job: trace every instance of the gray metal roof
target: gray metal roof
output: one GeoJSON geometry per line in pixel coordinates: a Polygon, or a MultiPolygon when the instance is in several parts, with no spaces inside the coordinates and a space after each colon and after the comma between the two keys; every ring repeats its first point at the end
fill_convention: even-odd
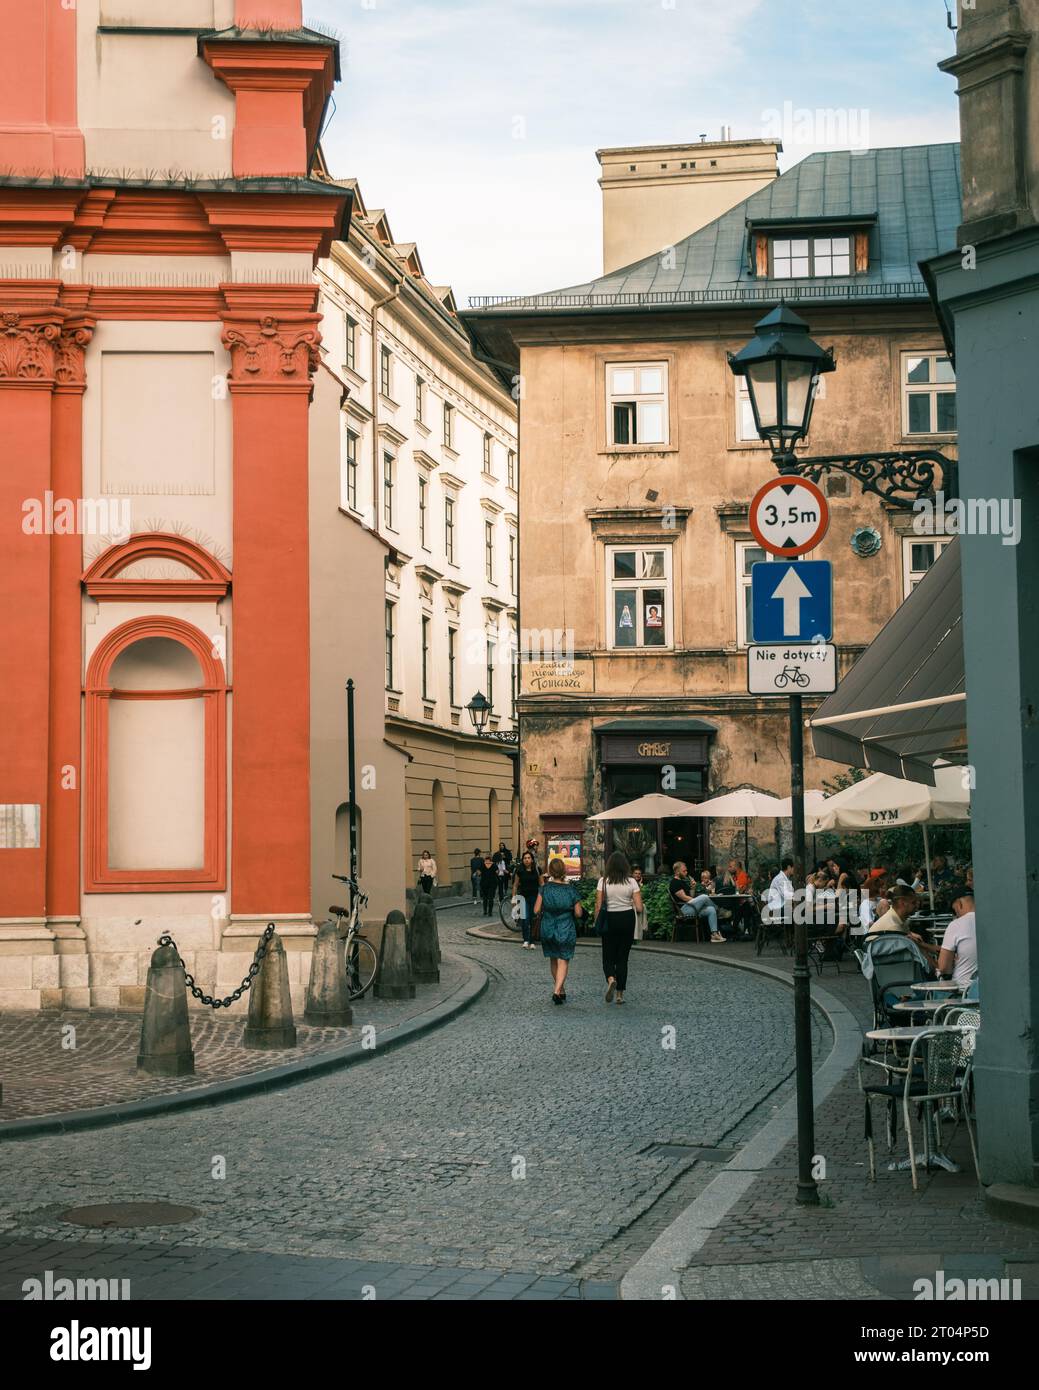
{"type": "Polygon", "coordinates": [[[754,195],[677,244],[671,256],[658,253],[587,283],[532,296],[472,298],[473,310],[534,312],[596,308],[671,308],[687,304],[793,301],[880,301],[929,297],[918,262],[955,248],[961,209],[959,144],[951,143],[857,151],[820,152],[809,156],[754,195]],[[751,275],[748,259],[748,227],[753,223],[785,220],[859,220],[869,225],[870,249],[868,272],[854,276],[807,281],[779,280],[751,275]]]}

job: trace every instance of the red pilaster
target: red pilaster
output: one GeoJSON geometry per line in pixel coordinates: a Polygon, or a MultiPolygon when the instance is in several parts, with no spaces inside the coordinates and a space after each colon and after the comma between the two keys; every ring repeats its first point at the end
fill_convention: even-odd
{"type": "Polygon", "coordinates": [[[0,49],[0,166],[7,171],[31,173],[60,173],[81,177],[85,167],[84,139],[77,125],[76,57],[77,31],[77,8],[59,0],[38,0],[28,5],[19,0],[4,0],[0,7],[0,27],[4,36],[0,49]]]}
{"type": "Polygon", "coordinates": [[[0,802],[40,806],[42,825],[41,846],[4,849],[4,871],[0,886],[0,917],[44,917],[46,912],[46,873],[50,659],[50,536],[46,529],[46,503],[51,484],[52,434],[52,393],[55,385],[56,353],[65,312],[57,307],[59,282],[24,282],[0,285],[0,409],[4,422],[4,466],[0,468],[0,522],[4,559],[0,572],[0,652],[4,653],[5,717],[0,723],[0,802]]]}
{"type": "MultiPolygon", "coordinates": [[[[83,768],[81,753],[82,613],[80,574],[82,566],[82,538],[77,534],[54,534],[50,539],[50,682],[46,897],[48,918],[79,917],[80,893],[80,827],[83,768]]],[[[82,497],[82,400],[86,385],[84,352],[93,330],[93,321],[77,311],[87,300],[89,286],[67,286],[62,298],[73,314],[66,320],[56,347],[55,382],[52,422],[52,489],[56,498],[75,499],[82,497]]]]}
{"type": "Polygon", "coordinates": [[[233,419],[233,550],[234,600],[232,642],[232,912],[236,915],[310,913],[308,411],[320,339],[313,286],[225,285],[224,342],[232,358],[229,379],[233,419]]]}

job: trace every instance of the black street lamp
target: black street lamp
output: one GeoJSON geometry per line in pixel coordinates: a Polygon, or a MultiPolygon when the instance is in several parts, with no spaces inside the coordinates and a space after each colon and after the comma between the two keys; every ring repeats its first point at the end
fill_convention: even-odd
{"type": "Polygon", "coordinates": [[[855,478],[864,490],[903,510],[910,510],[918,499],[932,496],[937,484],[947,497],[957,497],[957,464],[936,449],[798,458],[793,451],[797,442],[807,437],[819,376],[837,368],[832,349],[823,349],[809,337],[808,324],[783,303],[755,325],[755,337],[740,351],[727,357],[732,372],[746,381],[758,436],[771,445],[773,460],[781,474],[806,477],[815,482],[832,468],[855,478]]]}
{"type": "Polygon", "coordinates": [[[756,337],[736,354],[727,354],[733,374],[745,377],[758,436],[771,444],[774,459],[784,473],[796,471],[794,445],[808,433],[817,384],[821,374],[834,371],[836,366],[832,349],[823,349],[808,336],[808,324],[783,303],[755,325],[756,337]]]}
{"type": "Polygon", "coordinates": [[[469,715],[477,735],[482,736],[493,706],[479,690],[466,706],[469,715]]]}

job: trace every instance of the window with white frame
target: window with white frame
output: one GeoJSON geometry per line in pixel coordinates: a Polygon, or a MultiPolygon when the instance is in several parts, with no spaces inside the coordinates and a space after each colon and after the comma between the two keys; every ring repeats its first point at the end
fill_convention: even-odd
{"type": "Polygon", "coordinates": [[[380,393],[388,399],[392,399],[392,353],[388,347],[382,346],[380,356],[380,393]]]}
{"type": "Polygon", "coordinates": [[[497,660],[497,639],[488,633],[486,640],[486,666],[485,679],[488,704],[492,707],[491,712],[495,714],[498,712],[493,709],[494,703],[494,693],[495,671],[497,660]]]}
{"type": "Polygon", "coordinates": [[[485,432],[483,438],[483,460],[482,465],[484,473],[489,475],[493,475],[493,440],[490,434],[485,432]]]}
{"type": "Polygon", "coordinates": [[[742,376],[734,377],[736,418],[735,423],[736,430],[735,437],[738,443],[750,443],[761,442],[757,431],[746,378],[742,376]]]}
{"type": "Polygon", "coordinates": [[[420,546],[424,549],[428,549],[427,540],[428,483],[427,479],[420,475],[418,479],[418,506],[419,534],[420,546]]]}
{"type": "Polygon", "coordinates": [[[456,499],[455,495],[451,493],[445,493],[444,500],[444,543],[446,559],[453,564],[455,559],[455,521],[456,499]]]}
{"type": "Polygon", "coordinates": [[[422,615],[421,620],[421,693],[424,700],[430,700],[430,645],[431,619],[428,615],[422,615]]]}
{"type": "Polygon", "coordinates": [[[445,401],[443,407],[443,445],[449,448],[453,448],[454,432],[454,407],[449,403],[445,401]]]}
{"type": "Polygon", "coordinates": [[[606,364],[607,414],[607,443],[612,447],[657,444],[666,444],[668,440],[668,367],[666,362],[606,364]]]}
{"type": "Polygon", "coordinates": [[[416,375],[415,380],[415,418],[418,423],[423,424],[424,420],[425,396],[425,382],[421,376],[416,375]]]}
{"type": "Polygon", "coordinates": [[[396,640],[395,623],[395,604],[386,600],[385,607],[385,671],[386,689],[395,690],[395,644],[396,640]]]}
{"type": "Polygon", "coordinates": [[[509,489],[514,491],[516,487],[516,455],[515,451],[509,450],[507,456],[507,485],[509,489]]]}
{"type": "Polygon", "coordinates": [[[956,407],[955,374],[949,358],[944,352],[925,352],[921,353],[903,353],[902,360],[903,422],[905,435],[955,434],[957,426],[956,407]]]}
{"type": "Polygon", "coordinates": [[[354,431],[348,429],[346,437],[346,501],[349,508],[356,511],[358,502],[358,459],[359,437],[354,431]]]}
{"type": "Polygon", "coordinates": [[[914,535],[904,537],[902,543],[903,567],[903,591],[906,598],[935,562],[942,551],[950,542],[951,537],[933,537],[921,538],[914,535]]]}
{"type": "Polygon", "coordinates": [[[671,547],[642,547],[615,545],[606,548],[607,578],[607,621],[608,647],[613,650],[665,648],[673,645],[672,618],[671,547]]]}
{"type": "Polygon", "coordinates": [[[346,314],[345,319],[345,366],[352,371],[356,371],[358,323],[351,317],[346,314]]]}
{"type": "Polygon", "coordinates": [[[789,279],[846,276],[852,274],[852,245],[850,235],[828,237],[774,238],[771,243],[773,279],[789,279]]]}
{"type": "Polygon", "coordinates": [[[769,558],[765,550],[754,542],[736,542],[737,612],[737,645],[745,648],[752,640],[751,599],[751,573],[753,565],[769,558]]]}
{"type": "MultiPolygon", "coordinates": [[[[776,557],[768,553],[754,541],[737,541],[735,546],[737,602],[736,617],[737,643],[741,648],[753,643],[752,616],[752,570],[754,565],[761,562],[772,562],[776,557]]],[[[793,557],[798,560],[809,559],[813,551],[806,555],[793,557]]]]}
{"type": "Polygon", "coordinates": [[[509,592],[513,595],[517,595],[517,534],[510,528],[508,532],[508,558],[509,580],[509,592]]]}
{"type": "Polygon", "coordinates": [[[447,650],[448,668],[448,683],[449,702],[452,707],[457,704],[456,695],[456,676],[457,656],[458,628],[448,627],[448,646],[447,650]]]}
{"type": "Polygon", "coordinates": [[[495,526],[493,520],[485,518],[484,523],[485,545],[485,579],[491,583],[495,583],[495,526]]]}
{"type": "Polygon", "coordinates": [[[383,505],[384,523],[389,529],[394,529],[395,517],[395,483],[396,461],[393,453],[385,452],[383,456],[383,505]]]}

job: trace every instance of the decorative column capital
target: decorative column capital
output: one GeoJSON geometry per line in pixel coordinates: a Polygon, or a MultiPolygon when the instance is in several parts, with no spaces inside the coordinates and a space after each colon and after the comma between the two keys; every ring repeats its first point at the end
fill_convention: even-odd
{"type": "Polygon", "coordinates": [[[234,316],[225,317],[222,341],[231,356],[231,369],[228,379],[230,391],[256,390],[260,392],[305,390],[309,395],[312,390],[311,378],[320,361],[320,315],[308,313],[283,315],[268,314],[257,319],[234,316]]]}
{"type": "Polygon", "coordinates": [[[86,375],[85,350],[93,335],[95,324],[94,319],[78,318],[65,321],[54,347],[55,365],[55,390],[62,393],[81,394],[86,390],[86,375]]]}
{"type": "Polygon", "coordinates": [[[0,311],[0,386],[7,387],[52,389],[55,381],[56,347],[60,338],[64,315],[59,312],[24,312],[20,310],[6,309],[0,311]]]}

